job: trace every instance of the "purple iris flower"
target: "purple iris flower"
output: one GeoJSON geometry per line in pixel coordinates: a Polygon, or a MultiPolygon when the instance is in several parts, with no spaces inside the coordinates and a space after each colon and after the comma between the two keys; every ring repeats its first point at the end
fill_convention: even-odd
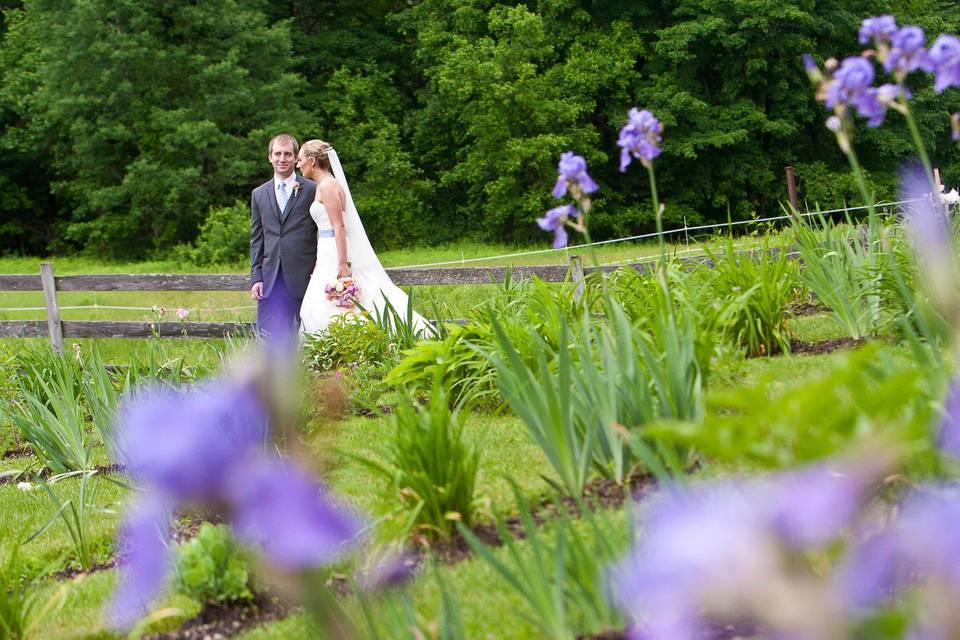
{"type": "Polygon", "coordinates": [[[949,387],[944,402],[944,407],[937,440],[940,450],[945,454],[953,458],[960,458],[960,382],[953,380],[949,387]]]}
{"type": "Polygon", "coordinates": [[[168,569],[169,516],[183,502],[199,503],[225,510],[240,540],[261,545],[265,558],[284,569],[306,569],[326,564],[357,542],[360,529],[359,519],[326,497],[318,484],[291,462],[282,462],[264,452],[267,432],[267,413],[255,384],[224,379],[202,384],[191,390],[160,388],[141,390],[126,400],[119,413],[115,447],[133,477],[146,490],[145,497],[132,507],[120,535],[123,551],[118,588],[109,607],[113,623],[121,630],[131,627],[163,586],[168,569]]]}
{"type": "Polygon", "coordinates": [[[933,193],[935,189],[930,179],[920,167],[905,168],[901,180],[901,199],[909,202],[904,215],[904,222],[909,240],[919,263],[921,277],[934,302],[941,309],[950,309],[957,294],[957,278],[951,230],[944,204],[938,194],[933,193]]]}
{"type": "Polygon", "coordinates": [[[897,73],[902,76],[922,67],[925,63],[925,35],[922,29],[916,26],[908,26],[896,31],[891,40],[891,48],[883,63],[884,69],[889,73],[897,73]]]}
{"type": "MultiPolygon", "coordinates": [[[[905,501],[894,524],[884,531],[865,540],[854,548],[837,573],[836,586],[840,602],[853,613],[859,613],[891,600],[908,587],[933,579],[934,586],[919,593],[921,598],[931,597],[938,601],[955,601],[960,594],[960,537],[956,524],[960,519],[960,498],[957,487],[944,487],[930,493],[913,495],[905,501]]],[[[918,617],[916,626],[906,637],[952,637],[953,633],[944,633],[951,628],[956,631],[953,609],[933,606],[923,608],[924,614],[918,617]]]]}
{"type": "Polygon", "coordinates": [[[833,109],[841,105],[849,104],[869,88],[873,81],[875,76],[874,68],[870,61],[864,58],[851,56],[845,59],[835,73],[827,88],[825,104],[827,108],[833,109]]]}
{"type": "Polygon", "coordinates": [[[924,59],[924,68],[935,73],[935,91],[938,93],[951,86],[960,86],[960,39],[951,35],[941,35],[936,39],[927,52],[924,59]]]}
{"type": "Polygon", "coordinates": [[[889,42],[898,29],[895,19],[892,15],[883,15],[881,16],[868,18],[863,20],[859,33],[859,40],[860,44],[866,44],[872,40],[877,43],[889,42]]]}
{"type": "Polygon", "coordinates": [[[134,394],[121,408],[114,447],[136,483],[156,488],[177,501],[204,500],[222,493],[230,468],[264,440],[267,429],[267,415],[252,384],[241,385],[212,381],[192,389],[176,390],[166,387],[142,390],[134,394]]]}
{"type": "Polygon", "coordinates": [[[561,198],[567,193],[569,185],[576,184],[582,193],[593,193],[599,188],[587,172],[587,165],[584,158],[571,152],[565,152],[561,156],[558,166],[559,175],[552,194],[556,198],[561,198]]]}
{"type": "Polygon", "coordinates": [[[846,473],[819,465],[784,474],[773,484],[772,493],[770,522],[780,538],[793,546],[802,548],[825,543],[833,539],[854,519],[860,508],[861,499],[866,486],[864,479],[857,474],[846,473]]]}
{"type": "Polygon", "coordinates": [[[308,473],[290,461],[262,459],[247,468],[242,477],[236,477],[230,491],[230,500],[234,510],[232,526],[239,540],[260,547],[268,561],[284,569],[296,569],[327,564],[341,556],[355,544],[361,528],[360,520],[342,507],[332,502],[323,489],[308,473]]]}
{"type": "Polygon", "coordinates": [[[537,222],[541,229],[545,231],[553,231],[555,235],[554,237],[553,248],[557,249],[565,247],[568,241],[568,234],[566,230],[566,224],[569,219],[579,217],[580,213],[574,206],[568,204],[556,207],[547,211],[544,217],[538,218],[537,222]]]}
{"type": "Polygon", "coordinates": [[[110,622],[117,628],[127,629],[148,612],[149,605],[162,592],[169,568],[170,555],[168,543],[171,512],[167,504],[157,495],[149,495],[128,511],[119,533],[119,580],[108,614],[110,622]]]}
{"type": "Polygon", "coordinates": [[[876,88],[872,87],[867,89],[854,97],[851,103],[856,108],[859,115],[868,119],[868,127],[876,127],[882,124],[888,107],[897,99],[902,92],[909,97],[909,91],[900,85],[888,83],[876,88]]]}
{"type": "Polygon", "coordinates": [[[709,615],[711,603],[720,607],[722,615],[776,626],[778,620],[766,618],[764,599],[772,596],[767,591],[771,585],[784,585],[784,551],[818,548],[833,540],[852,523],[859,510],[871,473],[841,473],[819,465],[759,481],[735,484],[729,483],[669,492],[653,506],[645,523],[643,540],[611,572],[611,585],[619,607],[637,620],[643,620],[651,638],[700,638],[704,631],[703,614],[709,615]]]}
{"type": "Polygon", "coordinates": [[[620,131],[617,143],[621,148],[621,156],[620,169],[624,173],[633,158],[640,159],[646,166],[662,152],[659,145],[662,140],[663,125],[650,111],[633,108],[628,113],[628,122],[620,131]]]}

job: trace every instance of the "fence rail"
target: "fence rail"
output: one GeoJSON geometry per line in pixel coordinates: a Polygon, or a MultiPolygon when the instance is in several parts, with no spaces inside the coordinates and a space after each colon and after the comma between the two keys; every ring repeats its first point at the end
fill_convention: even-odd
{"type": "MultiPolygon", "coordinates": [[[[245,322],[84,321],[61,321],[57,297],[59,292],[149,291],[249,291],[250,284],[248,276],[228,274],[118,274],[54,276],[52,263],[41,263],[39,274],[0,274],[0,292],[44,292],[47,320],[0,321],[0,338],[32,338],[49,336],[55,350],[62,354],[64,338],[143,338],[156,336],[165,337],[218,338],[253,329],[255,323],[245,322]]],[[[412,269],[406,268],[386,269],[394,283],[403,286],[432,285],[476,285],[502,282],[509,272],[514,278],[536,277],[549,282],[562,282],[572,273],[573,279],[583,279],[583,270],[577,257],[568,265],[412,269]]],[[[635,268],[644,271],[650,267],[638,263],[635,268]]],[[[608,266],[603,271],[613,271],[618,267],[608,266]]]]}
{"type": "MultiPolygon", "coordinates": [[[[57,297],[58,292],[152,291],[249,291],[250,284],[248,276],[229,274],[115,274],[54,276],[52,263],[40,263],[40,274],[0,274],[0,292],[44,292],[47,320],[0,321],[0,338],[31,338],[49,336],[55,351],[63,353],[63,338],[140,338],[155,337],[219,338],[253,329],[255,323],[245,322],[84,321],[61,321],[57,297]]],[[[508,273],[514,278],[520,279],[534,276],[548,282],[561,282],[569,278],[578,283],[577,295],[583,292],[584,269],[579,257],[573,257],[570,264],[506,267],[412,268],[387,269],[393,283],[404,286],[435,285],[477,285],[503,282],[508,273]]],[[[602,270],[608,273],[627,266],[645,274],[654,268],[651,262],[602,266],[602,270]]],[[[703,256],[692,256],[679,259],[686,263],[711,263],[710,258],[703,256]]],[[[597,268],[586,268],[589,273],[597,268]]]]}

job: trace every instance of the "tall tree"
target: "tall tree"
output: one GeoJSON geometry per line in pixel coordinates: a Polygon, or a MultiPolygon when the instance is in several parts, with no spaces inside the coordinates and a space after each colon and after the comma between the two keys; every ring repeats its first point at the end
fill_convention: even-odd
{"type": "Polygon", "coordinates": [[[65,239],[103,255],[136,256],[152,248],[161,249],[192,238],[210,205],[228,203],[266,173],[266,142],[273,132],[301,127],[306,119],[300,105],[305,83],[294,67],[288,23],[268,26],[258,3],[219,0],[197,3],[184,0],[84,0],[76,3],[56,0],[27,0],[18,15],[21,28],[43,36],[34,40],[30,56],[23,55],[16,70],[26,91],[16,108],[30,140],[43,139],[55,176],[53,191],[69,212],[63,231],[65,239]]]}

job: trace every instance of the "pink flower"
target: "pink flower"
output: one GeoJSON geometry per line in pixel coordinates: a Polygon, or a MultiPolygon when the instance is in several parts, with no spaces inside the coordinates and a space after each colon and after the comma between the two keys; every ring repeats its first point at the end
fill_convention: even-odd
{"type": "Polygon", "coordinates": [[[188,310],[184,308],[179,308],[176,313],[178,320],[183,321],[189,314],[189,310],[188,310]]]}

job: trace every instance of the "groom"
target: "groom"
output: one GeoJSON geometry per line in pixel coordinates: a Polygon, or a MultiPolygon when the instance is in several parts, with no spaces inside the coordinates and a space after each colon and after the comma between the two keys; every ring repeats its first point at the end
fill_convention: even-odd
{"type": "Polygon", "coordinates": [[[251,192],[251,297],[258,301],[257,323],[258,333],[265,334],[287,333],[296,329],[300,321],[299,310],[316,260],[317,240],[317,228],[308,211],[315,195],[315,182],[295,174],[294,170],[299,150],[298,141],[288,134],[280,134],[271,139],[268,148],[268,158],[274,169],[273,178],[251,192]]]}

